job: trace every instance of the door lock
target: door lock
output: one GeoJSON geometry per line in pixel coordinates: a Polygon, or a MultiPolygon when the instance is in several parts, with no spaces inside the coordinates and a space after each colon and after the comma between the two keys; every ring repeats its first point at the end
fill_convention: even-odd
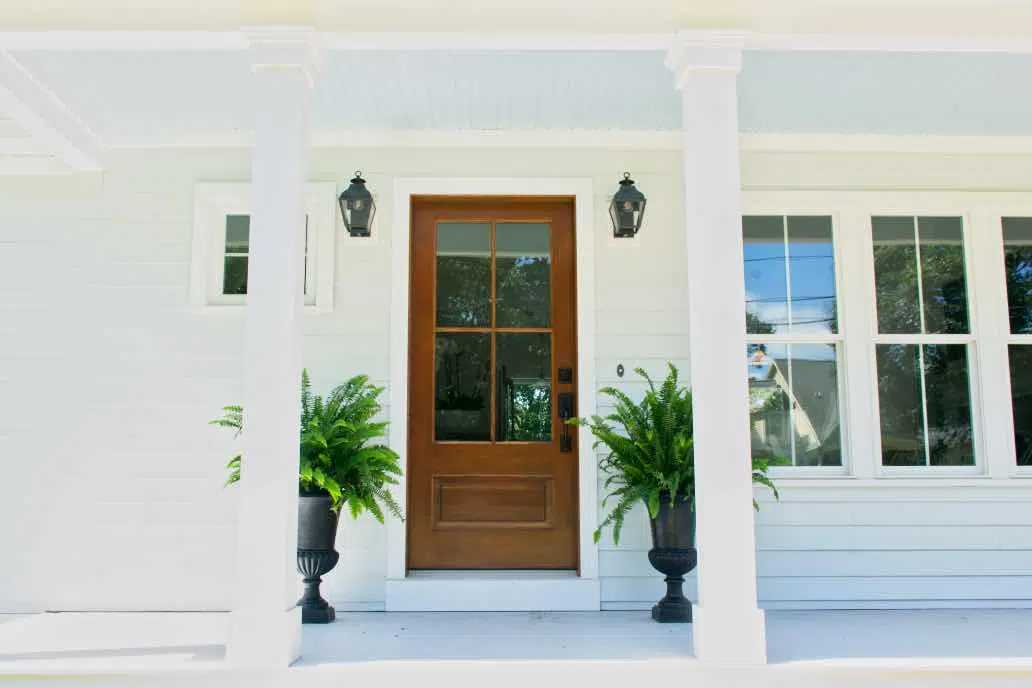
{"type": "Polygon", "coordinates": [[[558,393],[557,403],[558,407],[558,414],[562,424],[562,435],[560,438],[560,452],[572,452],[572,437],[569,431],[570,426],[565,422],[574,417],[574,394],[570,392],[558,393]]]}

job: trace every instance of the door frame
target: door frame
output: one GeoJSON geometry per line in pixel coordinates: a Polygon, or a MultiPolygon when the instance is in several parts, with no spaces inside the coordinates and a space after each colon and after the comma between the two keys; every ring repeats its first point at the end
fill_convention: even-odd
{"type": "MultiPolygon", "coordinates": [[[[408,410],[411,211],[413,196],[566,196],[574,199],[577,336],[577,414],[582,417],[596,413],[595,334],[595,246],[599,229],[595,224],[593,179],[584,178],[399,178],[393,182],[391,208],[391,264],[390,277],[391,303],[389,319],[389,443],[401,456],[402,475],[396,488],[397,494],[407,496],[407,422],[408,410]]],[[[597,462],[590,438],[582,438],[579,443],[578,470],[578,547],[580,575],[554,581],[581,584],[591,581],[596,592],[594,603],[583,606],[598,609],[598,550],[591,537],[597,523],[597,462]]],[[[406,525],[395,518],[387,521],[387,579],[397,581],[406,579],[406,525]]],[[[564,592],[557,589],[557,609],[564,592]]]]}

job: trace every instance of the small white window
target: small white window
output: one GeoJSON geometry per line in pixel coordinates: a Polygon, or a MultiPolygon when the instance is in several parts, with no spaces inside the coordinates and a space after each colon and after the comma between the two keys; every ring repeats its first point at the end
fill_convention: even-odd
{"type": "MultiPolygon", "coordinates": [[[[249,183],[198,183],[195,189],[194,233],[190,297],[193,304],[201,308],[244,305],[246,300],[250,245],[249,183]]],[[[313,183],[307,185],[305,201],[305,224],[304,303],[306,312],[327,312],[332,311],[336,188],[334,183],[313,183]]]]}

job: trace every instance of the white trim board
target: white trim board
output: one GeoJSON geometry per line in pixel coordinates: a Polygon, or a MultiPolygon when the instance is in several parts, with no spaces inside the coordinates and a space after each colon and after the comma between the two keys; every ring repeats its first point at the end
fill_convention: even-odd
{"type": "MultiPolygon", "coordinates": [[[[666,51],[676,35],[673,29],[669,32],[640,33],[582,32],[510,32],[472,31],[448,32],[372,32],[314,31],[317,41],[325,50],[530,51],[566,50],[599,51],[666,51]]],[[[1010,33],[955,35],[940,36],[883,32],[757,32],[744,32],[746,50],[810,51],[929,52],[1032,53],[1032,37],[1010,33]]],[[[31,30],[0,32],[0,49],[12,50],[93,51],[243,51],[248,47],[244,31],[162,30],[31,30]]],[[[715,33],[705,30],[691,32],[703,40],[715,33]]]]}
{"type": "MultiPolygon", "coordinates": [[[[411,234],[411,198],[415,195],[444,195],[573,196],[575,200],[575,225],[577,309],[577,413],[583,417],[595,413],[595,389],[594,188],[590,178],[479,178],[432,178],[412,179],[398,178],[393,184],[390,335],[389,339],[390,379],[390,445],[401,455],[403,472],[407,468],[410,252],[411,234]]],[[[542,579],[521,577],[491,578],[469,576],[458,579],[406,576],[406,525],[394,518],[387,521],[387,565],[386,610],[414,609],[443,611],[463,609],[534,610],[598,610],[600,606],[600,587],[598,579],[598,551],[591,536],[597,519],[597,464],[591,441],[579,442],[579,549],[580,575],[542,579]]],[[[403,474],[396,491],[407,497],[407,479],[403,474]]]]}
{"type": "Polygon", "coordinates": [[[9,54],[0,49],[0,113],[8,117],[72,169],[78,171],[97,171],[102,169],[102,152],[100,143],[95,134],[49,89],[31,74],[9,54]]]}
{"type": "MultiPolygon", "coordinates": [[[[681,132],[676,130],[594,130],[590,129],[486,130],[444,130],[372,129],[364,130],[318,129],[311,132],[312,149],[353,148],[559,148],[622,149],[680,151],[682,147],[681,132]]],[[[1032,136],[831,134],[797,133],[762,133],[742,132],[740,136],[740,150],[744,153],[913,153],[967,155],[1032,155],[1032,136]]],[[[198,131],[194,133],[168,138],[130,139],[106,142],[111,150],[211,149],[236,149],[253,147],[253,138],[249,132],[198,131]]]]}

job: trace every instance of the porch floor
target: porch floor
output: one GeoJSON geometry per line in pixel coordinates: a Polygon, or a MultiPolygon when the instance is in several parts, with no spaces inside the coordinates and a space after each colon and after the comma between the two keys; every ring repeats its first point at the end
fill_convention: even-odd
{"type": "MultiPolygon", "coordinates": [[[[391,666],[503,665],[510,660],[584,665],[600,670],[607,662],[685,667],[697,664],[691,657],[691,626],[655,624],[644,611],[626,612],[522,613],[340,613],[335,624],[303,627],[303,656],[290,670],[380,668],[391,666]]],[[[767,611],[769,668],[804,665],[976,669],[1009,667],[1032,681],[1032,610],[822,611],[767,611]]],[[[48,613],[28,615],[0,615],[0,676],[15,674],[99,674],[141,671],[145,672],[225,670],[226,613],[48,613]]]]}

